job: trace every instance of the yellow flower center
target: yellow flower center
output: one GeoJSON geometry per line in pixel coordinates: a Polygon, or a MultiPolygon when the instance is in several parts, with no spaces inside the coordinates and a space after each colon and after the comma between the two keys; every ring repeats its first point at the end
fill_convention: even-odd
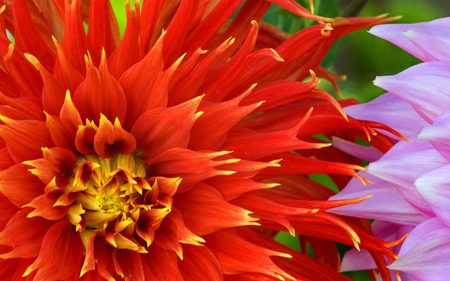
{"type": "Polygon", "coordinates": [[[151,185],[146,178],[146,169],[143,162],[131,155],[116,154],[109,158],[103,158],[96,156],[86,156],[78,161],[69,185],[65,188],[66,194],[76,194],[76,198],[68,213],[68,219],[80,233],[85,245],[90,237],[95,234],[103,236],[107,242],[116,248],[134,250],[140,252],[146,252],[144,244],[148,247],[153,240],[154,232],[160,225],[164,217],[172,210],[172,198],[160,192],[156,181],[151,185]]]}

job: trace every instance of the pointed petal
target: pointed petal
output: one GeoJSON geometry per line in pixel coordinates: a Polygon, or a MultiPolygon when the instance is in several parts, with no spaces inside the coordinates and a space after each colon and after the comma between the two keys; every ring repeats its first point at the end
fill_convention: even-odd
{"type": "Polygon", "coordinates": [[[448,17],[427,22],[410,24],[390,24],[375,26],[369,32],[374,35],[384,39],[394,44],[415,56],[423,61],[446,60],[450,60],[450,54],[449,50],[450,44],[448,26],[450,23],[450,19],[448,17]]]}
{"type": "Polygon", "coordinates": [[[192,129],[189,147],[199,150],[220,148],[230,130],[240,121],[256,110],[262,103],[257,103],[245,106],[239,106],[239,103],[253,90],[254,86],[252,86],[243,94],[233,99],[224,102],[212,103],[205,103],[201,105],[200,110],[205,113],[195,123],[192,129]],[[205,137],[206,134],[209,137],[205,137]]]}
{"type": "Polygon", "coordinates": [[[124,34],[117,49],[114,51],[109,59],[109,66],[111,72],[113,76],[118,77],[126,70],[141,59],[143,55],[139,39],[139,17],[136,11],[131,9],[130,5],[127,1],[126,6],[127,22],[126,29],[124,34]]]}
{"type": "Polygon", "coordinates": [[[297,138],[297,135],[305,121],[311,116],[308,114],[296,124],[288,129],[276,131],[259,131],[247,129],[235,130],[229,134],[226,141],[223,145],[226,150],[234,151],[234,155],[250,160],[266,158],[272,155],[277,155],[281,153],[297,150],[306,149],[319,149],[331,145],[328,143],[316,143],[303,141],[297,138]]]}
{"type": "Polygon", "coordinates": [[[226,274],[259,273],[265,274],[272,277],[283,280],[295,280],[292,276],[285,272],[274,263],[271,257],[278,257],[291,258],[292,256],[286,253],[271,250],[252,243],[248,241],[243,237],[239,236],[234,230],[223,230],[213,234],[208,237],[207,244],[210,249],[222,265],[223,272],[226,274]],[[227,244],[223,242],[227,240],[227,244]],[[253,262],[248,262],[250,260],[253,262]]]}
{"type": "Polygon", "coordinates": [[[21,207],[31,201],[35,198],[43,193],[44,188],[42,183],[33,175],[26,169],[30,168],[25,165],[21,164],[17,164],[0,172],[0,192],[12,202],[15,206],[21,207]]]}
{"type": "Polygon", "coordinates": [[[176,254],[170,251],[164,250],[158,247],[159,246],[154,246],[150,252],[146,255],[142,255],[142,262],[144,269],[146,280],[174,281],[185,281],[179,269],[178,262],[178,258],[176,254]],[[155,263],[156,260],[161,262],[155,263]]]}
{"type": "Polygon", "coordinates": [[[427,126],[422,129],[418,136],[418,139],[423,140],[427,140],[440,152],[442,156],[448,160],[450,160],[450,137],[447,133],[450,129],[450,111],[447,111],[437,117],[437,118],[431,126],[427,126]]]}
{"type": "Polygon", "coordinates": [[[107,54],[111,54],[116,47],[119,40],[120,35],[117,20],[111,5],[110,1],[104,0],[92,0],[89,5],[89,15],[88,32],[87,36],[89,49],[96,61],[99,61],[103,47],[105,49],[107,54]]]}
{"type": "Polygon", "coordinates": [[[446,165],[423,175],[417,179],[414,183],[419,193],[429,204],[436,215],[438,217],[445,223],[450,226],[450,210],[448,207],[448,203],[450,199],[450,184],[446,176],[450,171],[450,165],[446,165]]]}
{"type": "Polygon", "coordinates": [[[26,216],[30,218],[35,217],[41,217],[48,220],[59,220],[66,216],[69,207],[62,206],[58,206],[54,207],[55,204],[58,198],[53,194],[45,194],[35,198],[35,199],[26,205],[26,206],[34,209],[26,216]]]}
{"type": "Polygon", "coordinates": [[[428,218],[406,200],[392,183],[386,182],[364,173],[359,174],[371,182],[365,186],[356,178],[352,179],[348,185],[340,192],[336,195],[330,197],[330,200],[338,200],[358,198],[362,198],[368,196],[372,196],[357,204],[339,207],[329,210],[329,212],[349,216],[353,216],[376,219],[386,221],[403,224],[415,225],[428,218]],[[383,208],[380,208],[379,202],[383,202],[383,208]]]}
{"type": "Polygon", "coordinates": [[[366,103],[345,107],[345,112],[354,118],[362,120],[369,120],[374,121],[388,125],[407,137],[418,133],[423,127],[428,125],[429,123],[424,120],[414,109],[410,104],[395,95],[390,93],[386,93],[371,101],[366,103]]]}
{"type": "Polygon", "coordinates": [[[165,106],[167,102],[167,96],[157,96],[153,93],[155,86],[163,73],[164,63],[162,55],[163,49],[163,39],[165,34],[164,32],[155,44],[142,60],[137,63],[124,72],[120,77],[119,82],[123,88],[127,98],[128,114],[126,123],[131,125],[149,108],[165,106]],[[148,78],[143,79],[144,75],[148,78]],[[144,95],[141,93],[148,93],[144,95]]]}
{"type": "Polygon", "coordinates": [[[220,1],[216,6],[206,17],[202,22],[198,24],[190,34],[187,40],[187,44],[186,49],[191,52],[199,48],[207,46],[209,42],[214,36],[219,29],[226,21],[232,14],[241,2],[242,1],[236,0],[233,0],[225,2],[220,1]]]}
{"type": "Polygon", "coordinates": [[[55,51],[49,37],[34,23],[30,14],[26,0],[20,0],[12,2],[12,8],[14,16],[14,32],[16,43],[22,49],[30,53],[37,55],[39,60],[50,70],[53,65],[55,55],[55,51]]]}
{"type": "Polygon", "coordinates": [[[86,79],[79,85],[74,94],[73,101],[83,117],[92,120],[98,120],[101,114],[105,115],[109,120],[113,120],[117,117],[122,123],[125,119],[127,110],[127,101],[124,93],[119,83],[109,72],[106,63],[106,54],[103,53],[101,63],[99,69],[95,68],[91,60],[87,57],[86,64],[87,70],[86,79]]]}
{"type": "Polygon", "coordinates": [[[100,122],[99,127],[95,135],[94,140],[94,148],[97,154],[104,158],[112,157],[111,156],[116,153],[123,154],[130,154],[135,150],[136,146],[136,140],[132,134],[128,132],[123,129],[118,118],[116,118],[113,125],[103,114],[100,117],[100,122]]]}
{"type": "Polygon", "coordinates": [[[370,164],[367,169],[367,173],[383,180],[387,182],[392,183],[409,202],[420,210],[430,214],[431,211],[430,206],[417,191],[414,185],[415,180],[425,173],[446,165],[447,161],[438,153],[429,142],[412,139],[412,142],[402,141],[398,143],[378,161],[370,164]],[[410,163],[416,163],[411,166],[410,163]]]}
{"type": "Polygon", "coordinates": [[[332,139],[332,145],[336,148],[346,153],[346,154],[351,155],[357,158],[365,160],[369,162],[373,162],[377,160],[383,156],[382,152],[376,148],[372,146],[365,146],[361,145],[333,136],[332,139]]]}
{"type": "Polygon", "coordinates": [[[180,270],[182,273],[185,281],[220,281],[224,280],[221,266],[217,259],[211,251],[206,247],[185,246],[185,258],[180,264],[180,270]]]}
{"type": "Polygon", "coordinates": [[[390,269],[403,271],[420,280],[424,280],[443,281],[447,280],[450,273],[450,265],[448,261],[450,257],[450,232],[448,226],[443,224],[439,219],[435,218],[419,224],[410,234],[403,244],[399,254],[399,259],[389,266],[390,269]]]}
{"type": "Polygon", "coordinates": [[[144,260],[141,257],[142,255],[134,251],[120,251],[118,255],[117,254],[117,259],[124,271],[124,275],[131,280],[142,281],[149,280],[145,278],[143,265],[142,261],[144,260]]]}
{"type": "Polygon", "coordinates": [[[301,17],[318,21],[323,21],[328,19],[320,16],[314,15],[312,13],[302,6],[297,2],[293,0],[266,0],[285,9],[296,15],[301,17]]]}
{"type": "Polygon", "coordinates": [[[184,250],[187,244],[192,245],[199,247],[203,246],[205,240],[192,232],[185,224],[183,217],[180,212],[175,208],[165,219],[163,225],[158,229],[158,233],[155,241],[161,248],[172,251],[176,253],[180,259],[184,260],[184,250]],[[180,244],[185,244],[183,246],[180,244]]]}
{"type": "Polygon", "coordinates": [[[84,251],[80,236],[75,230],[75,228],[66,221],[61,221],[54,224],[49,228],[42,241],[42,245],[37,258],[27,269],[23,276],[27,276],[37,269],[37,271],[34,280],[39,281],[49,280],[51,278],[55,280],[67,280],[73,278],[78,277],[84,251]],[[63,260],[74,266],[59,266],[62,259],[63,260]]]}
{"type": "Polygon", "coordinates": [[[193,23],[192,20],[198,7],[199,0],[181,0],[180,4],[176,12],[172,17],[170,23],[167,28],[167,35],[164,39],[165,44],[164,53],[164,59],[166,63],[171,63],[177,58],[181,55],[184,40],[193,23]]]}
{"type": "MultiPolygon", "coordinates": [[[[154,173],[162,176],[175,178],[179,176],[182,180],[179,192],[185,191],[197,183],[206,179],[221,175],[229,176],[237,172],[236,171],[224,168],[226,164],[239,162],[239,159],[232,158],[230,159],[220,160],[214,159],[230,154],[230,151],[208,152],[199,152],[181,148],[172,148],[149,160],[147,164],[150,165],[154,173]]],[[[265,167],[269,166],[265,163],[263,163],[265,167]]]]}
{"type": "Polygon", "coordinates": [[[352,250],[347,251],[344,256],[341,265],[340,271],[343,272],[357,271],[366,270],[371,270],[376,268],[377,266],[372,257],[369,251],[363,249],[359,251],[355,249],[350,249],[352,250]]]}
{"type": "Polygon", "coordinates": [[[30,210],[22,209],[17,212],[8,222],[2,232],[0,232],[0,244],[8,246],[12,248],[9,252],[3,253],[0,256],[1,259],[20,258],[31,258],[38,255],[42,240],[47,230],[50,225],[49,221],[39,218],[28,218],[27,215],[30,210]]]}
{"type": "Polygon", "coordinates": [[[1,121],[3,121],[4,125],[0,126],[0,136],[5,142],[10,155],[15,162],[21,162],[30,159],[40,158],[41,152],[41,147],[51,147],[52,143],[51,138],[44,122],[35,120],[13,120],[2,116],[1,121]]]}
{"type": "Polygon", "coordinates": [[[225,200],[229,201],[247,192],[253,191],[273,188],[280,185],[277,183],[272,183],[258,182],[251,179],[236,177],[229,178],[225,181],[219,178],[213,179],[208,179],[208,184],[215,188],[221,193],[225,200]]]}
{"type": "Polygon", "coordinates": [[[62,44],[63,49],[66,56],[71,65],[82,74],[85,70],[84,57],[87,51],[87,40],[84,28],[81,7],[81,0],[72,0],[70,1],[66,1],[64,17],[64,38],[62,44]]]}
{"type": "Polygon", "coordinates": [[[157,108],[150,110],[142,115],[135,123],[131,131],[138,141],[138,148],[142,149],[145,158],[151,158],[169,149],[176,147],[186,147],[189,141],[189,137],[191,129],[194,123],[199,116],[196,112],[201,100],[201,96],[176,106],[165,108],[157,108]]]}
{"type": "Polygon", "coordinates": [[[205,184],[201,184],[181,195],[176,203],[177,207],[183,215],[187,227],[198,235],[204,235],[224,228],[251,225],[256,225],[256,219],[251,217],[249,211],[226,202],[217,190],[205,184]]]}
{"type": "Polygon", "coordinates": [[[374,84],[386,90],[400,98],[410,103],[418,112],[422,116],[428,121],[432,121],[450,107],[450,95],[447,90],[450,86],[450,62],[429,62],[416,65],[398,74],[391,76],[387,76],[377,77],[374,84]]]}

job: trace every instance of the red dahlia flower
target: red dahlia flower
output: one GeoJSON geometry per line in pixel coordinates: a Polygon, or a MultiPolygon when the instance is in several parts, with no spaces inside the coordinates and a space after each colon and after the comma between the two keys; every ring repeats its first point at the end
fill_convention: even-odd
{"type": "MultiPolygon", "coordinates": [[[[327,209],[359,201],[324,201],[334,192],[308,179],[308,174],[331,174],[340,187],[361,168],[354,159],[313,137],[318,134],[329,136],[364,136],[375,132],[368,124],[347,118],[336,101],[323,91],[315,89],[317,82],[313,71],[331,78],[319,65],[327,50],[336,39],[351,31],[387,21],[383,19],[328,19],[312,15],[294,1],[284,0],[213,1],[203,0],[145,1],[131,9],[127,6],[127,28],[121,39],[109,1],[104,0],[81,1],[75,0],[4,1],[0,21],[0,51],[2,58],[0,76],[1,149],[0,158],[0,280],[193,280],[348,280],[338,274],[339,258],[334,241],[368,249],[382,266],[385,257],[394,258],[388,246],[370,235],[365,224],[326,213],[327,209]],[[300,16],[322,22],[290,37],[260,20],[272,2],[300,16]],[[303,251],[297,252],[274,241],[274,234],[283,230],[300,237],[303,251]],[[314,249],[314,257],[306,257],[306,244],[314,249]],[[311,73],[312,81],[304,81],[311,73]]],[[[382,149],[387,145],[376,135],[373,142],[382,149]]]]}

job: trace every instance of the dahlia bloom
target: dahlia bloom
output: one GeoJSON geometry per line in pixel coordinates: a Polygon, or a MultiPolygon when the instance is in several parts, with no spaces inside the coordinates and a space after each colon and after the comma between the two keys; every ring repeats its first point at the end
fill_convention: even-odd
{"type": "MultiPolygon", "coordinates": [[[[398,249],[398,259],[388,267],[393,270],[401,272],[402,280],[433,281],[449,281],[450,271],[450,187],[449,182],[450,162],[450,17],[429,22],[410,24],[391,24],[378,26],[371,29],[371,33],[395,44],[418,58],[424,62],[393,76],[377,77],[374,83],[389,92],[370,102],[346,108],[347,113],[356,118],[374,120],[388,125],[402,133],[409,140],[400,140],[383,156],[374,149],[368,150],[364,147],[358,147],[344,140],[337,140],[339,146],[345,151],[355,148],[359,155],[371,161],[366,172],[361,175],[374,183],[364,187],[352,180],[343,191],[331,199],[340,200],[370,195],[374,196],[358,205],[335,208],[332,213],[377,219],[373,229],[381,239],[396,239],[409,233],[402,246],[398,249]]],[[[344,269],[367,269],[374,265],[370,258],[364,251],[360,253],[352,252],[344,259],[344,269]]]]}
{"type": "MultiPolygon", "coordinates": [[[[7,280],[245,280],[349,280],[338,273],[340,262],[336,242],[367,249],[378,262],[387,281],[391,278],[383,267],[386,259],[393,260],[392,245],[371,235],[366,221],[341,217],[324,212],[330,208],[360,202],[362,198],[332,202],[326,200],[334,192],[308,178],[309,174],[330,174],[341,188],[362,169],[358,160],[317,139],[315,135],[348,137],[372,135],[377,124],[348,118],[339,104],[327,93],[318,89],[315,74],[334,78],[318,65],[334,41],[351,31],[389,21],[383,18],[351,19],[330,19],[316,16],[292,0],[206,1],[145,1],[127,7],[127,25],[123,38],[119,34],[116,20],[108,0],[35,0],[3,1],[0,16],[0,53],[2,57],[0,77],[0,150],[0,280],[7,280]],[[271,4],[276,4],[296,14],[320,22],[291,36],[260,20],[271,4]],[[274,237],[280,230],[299,236],[303,250],[295,251],[275,241],[274,237]],[[314,257],[307,257],[307,246],[313,249],[314,257]]],[[[374,145],[382,150],[388,147],[381,136],[374,138],[374,145]]]]}

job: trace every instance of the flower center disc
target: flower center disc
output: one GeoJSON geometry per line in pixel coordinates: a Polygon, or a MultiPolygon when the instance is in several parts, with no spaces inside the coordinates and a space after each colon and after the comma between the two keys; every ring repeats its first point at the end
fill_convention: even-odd
{"type": "Polygon", "coordinates": [[[117,154],[109,158],[103,158],[96,156],[86,156],[78,160],[74,173],[66,190],[67,194],[76,194],[76,198],[68,213],[69,220],[81,234],[82,239],[85,245],[92,235],[102,235],[108,243],[117,248],[146,252],[145,247],[151,246],[154,236],[154,232],[160,225],[165,216],[172,210],[172,198],[160,192],[156,180],[151,184],[146,178],[146,171],[144,163],[132,155],[117,154]]]}

